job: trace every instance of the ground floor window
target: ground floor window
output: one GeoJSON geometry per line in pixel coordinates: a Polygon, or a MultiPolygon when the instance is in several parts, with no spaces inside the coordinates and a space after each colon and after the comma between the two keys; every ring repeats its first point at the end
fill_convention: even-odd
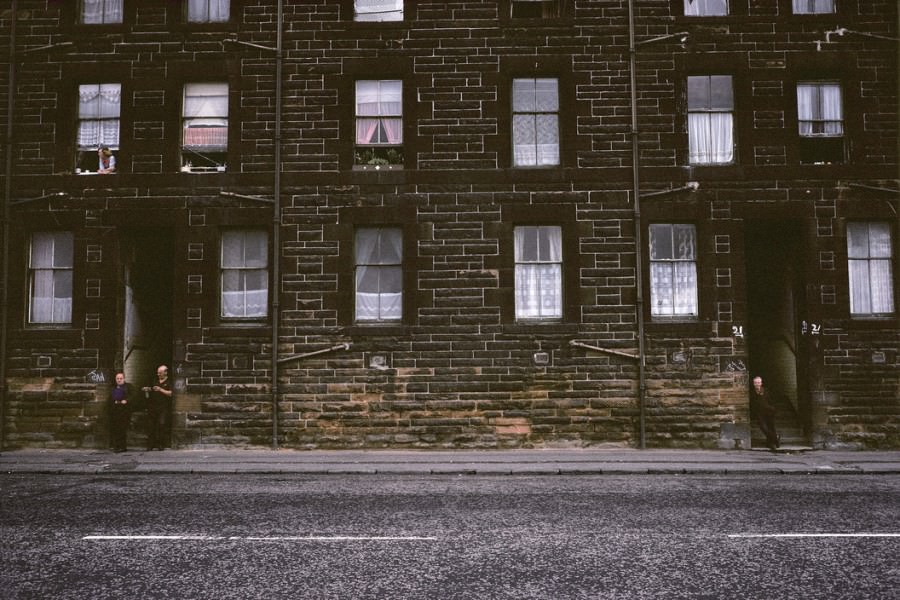
{"type": "Polygon", "coordinates": [[[650,228],[650,272],[651,316],[668,317],[698,316],[698,284],[696,259],[697,247],[695,226],[688,224],[652,224],[650,228]]]}
{"type": "Polygon", "coordinates": [[[36,324],[49,324],[70,323],[72,319],[73,263],[73,234],[69,232],[35,232],[31,238],[29,265],[29,322],[36,324]]]}
{"type": "Polygon", "coordinates": [[[880,222],[854,222],[847,225],[848,264],[850,293],[850,311],[852,315],[871,316],[894,314],[892,263],[892,242],[889,224],[880,222]]]}

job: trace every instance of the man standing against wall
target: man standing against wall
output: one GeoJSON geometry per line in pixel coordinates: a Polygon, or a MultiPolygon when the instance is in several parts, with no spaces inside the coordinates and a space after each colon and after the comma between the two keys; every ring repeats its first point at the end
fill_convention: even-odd
{"type": "Polygon", "coordinates": [[[157,370],[157,383],[152,386],[142,388],[147,399],[147,450],[161,450],[165,447],[168,436],[171,413],[171,402],[173,394],[168,374],[168,366],[160,365],[157,370]]]}

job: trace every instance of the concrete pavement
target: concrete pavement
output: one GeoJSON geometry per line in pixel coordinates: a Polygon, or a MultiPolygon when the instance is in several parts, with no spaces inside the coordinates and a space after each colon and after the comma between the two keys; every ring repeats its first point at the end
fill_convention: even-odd
{"type": "Polygon", "coordinates": [[[776,453],[760,450],[704,450],[604,448],[513,450],[319,450],[214,448],[155,451],[131,450],[122,454],[104,450],[34,449],[7,450],[0,453],[0,473],[65,474],[155,474],[216,473],[302,474],[485,475],[554,475],[597,474],[629,475],[678,474],[900,474],[900,451],[835,451],[785,448],[776,453]]]}

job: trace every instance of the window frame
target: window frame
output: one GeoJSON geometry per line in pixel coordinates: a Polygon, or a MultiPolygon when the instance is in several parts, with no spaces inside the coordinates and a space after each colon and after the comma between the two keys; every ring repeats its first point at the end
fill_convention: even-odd
{"type": "Polygon", "coordinates": [[[730,16],[734,14],[734,8],[733,4],[734,0],[684,0],[681,4],[682,12],[683,16],[697,18],[720,18],[730,16]],[[705,6],[709,1],[714,2],[724,2],[725,6],[725,12],[712,14],[710,13],[699,12],[696,14],[689,13],[688,5],[694,2],[698,2],[698,6],[705,6]]]}
{"type": "Polygon", "coordinates": [[[75,87],[76,103],[75,116],[76,124],[74,133],[75,137],[74,149],[75,151],[74,162],[76,173],[87,173],[96,172],[99,166],[98,149],[104,145],[109,146],[117,163],[122,135],[123,84],[119,82],[108,82],[104,83],[80,83],[75,87]],[[115,116],[106,117],[102,116],[90,117],[82,115],[82,104],[81,99],[84,88],[97,87],[98,102],[102,97],[104,86],[118,86],[118,110],[115,116]],[[80,143],[82,123],[97,123],[101,136],[97,144],[84,145],[80,143]],[[102,136],[104,122],[116,122],[115,143],[107,143],[102,136]]]}
{"type": "Polygon", "coordinates": [[[837,14],[838,8],[836,0],[791,0],[791,14],[796,15],[822,15],[837,14]],[[817,5],[823,1],[826,2],[830,2],[830,10],[826,11],[812,10],[805,10],[797,11],[797,2],[809,4],[811,1],[817,5]]]}
{"type": "MultiPolygon", "coordinates": [[[[396,19],[361,19],[357,17],[361,14],[371,14],[369,13],[359,13],[357,5],[357,0],[349,0],[349,7],[352,13],[352,20],[356,23],[371,23],[375,24],[388,23],[402,23],[407,19],[406,10],[408,8],[403,0],[399,0],[400,8],[399,7],[400,18],[396,19]]],[[[389,11],[385,11],[389,14],[398,12],[398,9],[394,9],[389,11]]]]}
{"type": "Polygon", "coordinates": [[[361,224],[354,227],[353,238],[353,297],[354,301],[353,316],[354,325],[366,326],[379,325],[394,325],[402,323],[405,310],[406,291],[405,280],[405,234],[403,226],[388,224],[361,224]],[[395,232],[399,237],[399,243],[394,246],[400,252],[395,262],[384,262],[380,260],[383,255],[379,253],[377,262],[361,262],[360,253],[360,233],[367,231],[377,232],[376,244],[381,245],[383,232],[395,232]],[[375,294],[378,301],[377,315],[373,318],[362,318],[361,313],[360,293],[366,293],[360,291],[360,278],[366,276],[362,271],[370,269],[376,271],[379,282],[378,290],[375,294]],[[382,291],[380,283],[382,271],[396,271],[400,290],[394,293],[399,295],[399,307],[396,311],[396,316],[387,316],[386,311],[382,313],[381,302],[382,297],[389,293],[382,291]]]}
{"type": "Polygon", "coordinates": [[[737,112],[735,104],[735,80],[731,74],[689,74],[686,78],[686,111],[685,125],[687,129],[688,146],[687,161],[690,166],[721,166],[734,165],[737,161],[737,154],[738,144],[737,135],[738,131],[737,112]],[[707,130],[707,138],[712,139],[713,125],[713,117],[717,115],[730,117],[730,130],[731,142],[728,150],[730,157],[726,160],[712,160],[714,154],[722,154],[727,150],[723,147],[717,151],[712,146],[704,152],[694,149],[695,137],[692,133],[692,116],[702,116],[710,117],[704,120],[707,130]],[[714,80],[727,78],[729,85],[730,109],[715,106],[713,100],[716,95],[713,84],[714,80]],[[705,106],[701,107],[692,106],[692,90],[696,88],[690,82],[701,78],[707,81],[705,98],[696,100],[705,100],[705,106]],[[701,156],[705,154],[711,160],[703,161],[693,159],[694,154],[701,156]]]}
{"type": "Polygon", "coordinates": [[[226,228],[220,232],[219,247],[219,317],[222,322],[251,322],[264,321],[269,318],[269,311],[271,289],[270,246],[270,237],[267,228],[226,228]],[[245,275],[251,272],[263,275],[261,280],[265,282],[265,290],[253,290],[257,292],[265,291],[265,301],[262,305],[264,311],[260,314],[247,314],[247,295],[249,291],[246,286],[245,275]],[[235,293],[226,291],[226,280],[229,273],[236,273],[243,289],[237,291],[242,293],[244,298],[241,304],[244,314],[240,315],[226,314],[226,293],[235,293]],[[248,266],[246,262],[247,236],[251,234],[261,234],[264,238],[262,245],[265,249],[263,254],[264,266],[248,266]],[[226,266],[226,238],[240,234],[242,260],[244,264],[233,266],[226,266]]]}
{"type": "Polygon", "coordinates": [[[795,103],[794,107],[797,121],[797,142],[799,154],[798,159],[801,164],[843,164],[847,162],[847,135],[846,128],[848,116],[845,109],[846,101],[845,87],[840,80],[829,78],[816,79],[804,78],[795,83],[795,103]],[[838,119],[814,118],[824,112],[823,87],[835,87],[838,93],[838,119]],[[801,91],[802,87],[815,87],[817,100],[813,108],[813,113],[807,119],[801,110],[801,91]],[[809,124],[814,130],[818,124],[824,129],[835,122],[840,130],[836,133],[822,132],[803,132],[804,124],[809,124]]]}
{"type": "Polygon", "coordinates": [[[515,169],[549,169],[562,167],[563,158],[563,149],[562,145],[563,133],[561,110],[562,103],[560,89],[560,77],[535,77],[512,77],[510,83],[510,166],[515,169]],[[537,133],[539,118],[543,117],[555,117],[556,147],[556,162],[542,164],[540,160],[541,152],[537,133]],[[526,144],[516,144],[517,129],[516,122],[518,117],[533,118],[534,148],[534,164],[526,163],[519,164],[517,157],[517,148],[526,144]],[[537,105],[538,81],[553,81],[555,85],[555,110],[539,110],[537,105]],[[525,110],[517,106],[517,100],[515,90],[517,82],[532,81],[535,99],[533,110],[525,110]]]}
{"type": "Polygon", "coordinates": [[[91,26],[114,25],[123,25],[125,16],[125,8],[126,0],[81,0],[77,4],[77,22],[81,25],[91,26]],[[98,22],[90,22],[86,20],[86,6],[89,1],[94,1],[103,6],[100,12],[102,20],[98,22]],[[118,20],[113,21],[106,20],[107,12],[107,7],[113,2],[119,2],[118,20]]]}
{"type": "MultiPolygon", "coordinates": [[[[223,172],[227,170],[227,163],[230,146],[231,124],[231,97],[232,85],[227,81],[190,81],[184,83],[182,87],[182,102],[180,119],[181,123],[179,147],[179,163],[181,172],[198,173],[223,172]],[[189,86],[224,86],[225,110],[224,115],[218,114],[207,114],[186,116],[187,109],[188,90],[189,86]],[[224,129],[224,146],[211,146],[219,149],[204,153],[189,147],[198,147],[202,145],[186,144],[186,133],[190,128],[189,121],[220,120],[225,122],[224,129]],[[189,157],[195,157],[201,160],[204,164],[195,166],[189,157]]],[[[209,129],[218,129],[222,127],[210,126],[209,129]]],[[[196,93],[192,98],[202,97],[196,93]]],[[[197,128],[206,128],[202,126],[197,128]]]]}
{"type": "Polygon", "coordinates": [[[700,319],[700,287],[699,240],[698,226],[694,223],[682,222],[651,222],[647,227],[648,269],[647,279],[650,296],[649,303],[649,310],[651,321],[696,321],[700,319]],[[693,312],[677,312],[677,299],[679,295],[677,264],[693,264],[693,312]],[[654,266],[671,265],[669,278],[671,282],[671,293],[668,299],[671,312],[658,312],[657,307],[662,304],[657,301],[658,293],[655,283],[654,266]],[[654,237],[653,230],[657,227],[668,227],[670,231],[669,238],[672,244],[672,258],[654,258],[654,237]],[[693,257],[675,257],[676,227],[681,228],[691,227],[693,238],[693,257]]]}
{"type": "Polygon", "coordinates": [[[846,228],[848,311],[852,319],[873,319],[893,317],[896,313],[895,240],[895,235],[889,222],[880,220],[859,220],[847,222],[846,228]],[[868,310],[868,312],[854,312],[854,272],[853,263],[865,263],[865,272],[866,294],[864,300],[872,310],[875,296],[872,286],[872,265],[876,262],[887,262],[887,268],[885,272],[888,279],[885,289],[888,296],[889,310],[885,311],[868,310]],[[872,226],[882,226],[886,231],[886,236],[888,254],[884,256],[872,256],[872,226]],[[865,225],[866,231],[866,256],[857,257],[853,256],[852,235],[852,228],[865,225]]]}
{"type": "MultiPolygon", "coordinates": [[[[562,225],[556,224],[517,224],[513,226],[513,282],[514,296],[513,307],[516,323],[536,323],[559,322],[564,319],[566,308],[565,272],[564,229],[562,225]],[[525,315],[526,307],[520,304],[520,273],[529,267],[556,266],[555,281],[555,288],[548,293],[552,296],[558,296],[558,314],[541,315],[546,295],[543,285],[543,276],[539,275],[537,298],[529,298],[538,305],[538,315],[525,315]],[[536,230],[537,253],[538,257],[534,260],[519,256],[520,246],[519,233],[525,234],[530,230],[536,230]],[[555,249],[550,249],[551,257],[545,259],[541,259],[542,234],[554,231],[557,237],[556,241],[558,245],[555,249]],[[554,259],[552,255],[554,250],[558,253],[558,258],[554,259]]],[[[549,239],[550,244],[555,240],[549,239]]]]}
{"type": "Polygon", "coordinates": [[[353,134],[353,169],[362,169],[403,168],[405,161],[405,129],[404,80],[399,78],[388,78],[384,79],[355,79],[353,87],[353,134]],[[377,83],[377,96],[378,112],[372,115],[360,113],[360,84],[377,83]],[[388,138],[386,142],[360,142],[361,122],[365,120],[377,120],[376,129],[371,133],[379,133],[383,131],[388,138]],[[382,112],[382,105],[389,103],[382,98],[391,91],[382,92],[381,88],[393,83],[399,84],[399,100],[393,103],[399,105],[399,114],[382,112]],[[399,135],[399,139],[393,142],[389,138],[391,133],[385,125],[387,121],[396,122],[395,135],[399,135]]]}
{"type": "Polygon", "coordinates": [[[40,327],[60,327],[71,326],[73,321],[75,244],[74,233],[70,231],[34,231],[28,236],[27,258],[27,303],[26,322],[29,326],[40,327]],[[50,298],[50,304],[51,320],[35,320],[35,300],[39,297],[34,294],[39,272],[44,273],[49,272],[52,290],[50,296],[39,296],[42,298],[50,298]],[[50,266],[34,266],[35,245],[36,237],[41,235],[52,236],[53,246],[50,266]],[[57,320],[52,317],[56,311],[55,304],[57,298],[68,300],[68,318],[64,320],[57,320]],[[56,264],[58,255],[56,251],[57,245],[61,239],[69,244],[68,252],[69,264],[56,264]],[[57,274],[68,274],[68,296],[57,296],[57,274]]]}
{"type": "Polygon", "coordinates": [[[182,19],[185,24],[193,26],[200,25],[219,25],[231,23],[234,15],[234,0],[227,0],[228,4],[228,15],[226,19],[211,20],[209,17],[211,7],[209,3],[219,1],[217,0],[184,0],[183,5],[183,14],[182,19]],[[205,6],[205,13],[208,17],[204,20],[197,20],[191,19],[191,2],[202,2],[205,6]]]}

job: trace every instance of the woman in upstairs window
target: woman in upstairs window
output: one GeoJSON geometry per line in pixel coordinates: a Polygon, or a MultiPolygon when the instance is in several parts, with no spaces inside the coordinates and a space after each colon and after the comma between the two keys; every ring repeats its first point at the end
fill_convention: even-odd
{"type": "Polygon", "coordinates": [[[101,146],[98,150],[98,174],[111,174],[116,172],[116,158],[112,153],[108,146],[101,146]]]}

